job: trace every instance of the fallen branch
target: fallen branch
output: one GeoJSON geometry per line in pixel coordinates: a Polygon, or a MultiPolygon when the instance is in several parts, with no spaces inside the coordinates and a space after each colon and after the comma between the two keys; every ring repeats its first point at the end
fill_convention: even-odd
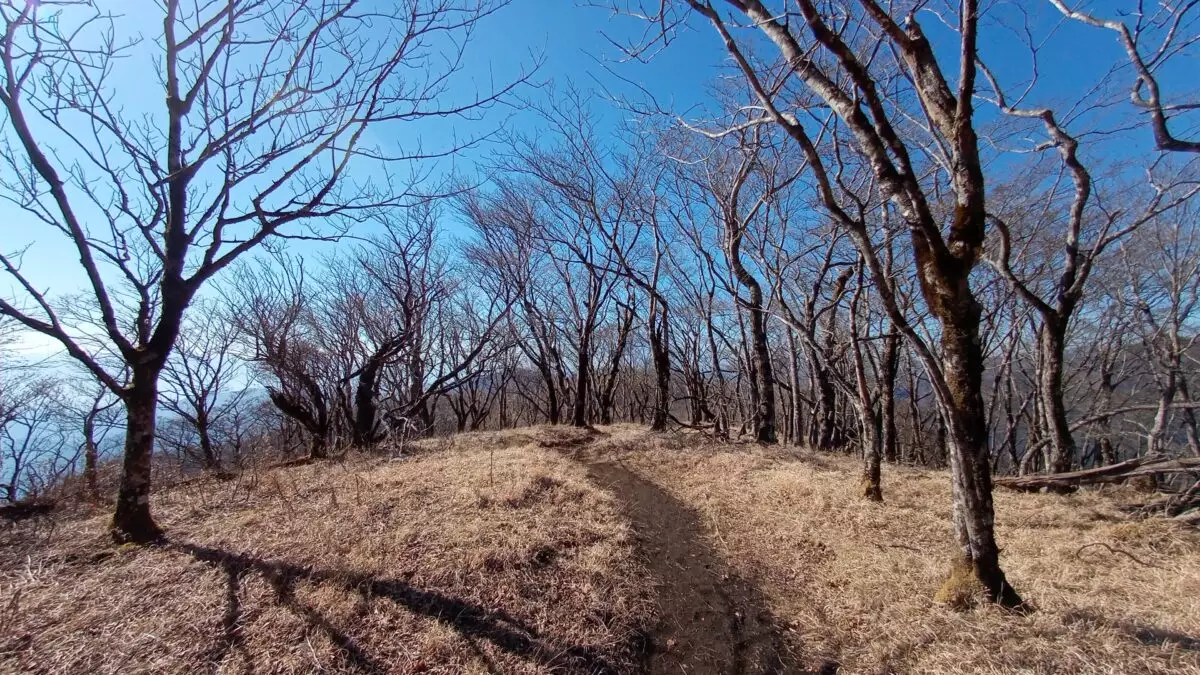
{"type": "Polygon", "coordinates": [[[1169,517],[1176,517],[1195,509],[1200,509],[1200,479],[1188,489],[1180,493],[1170,495],[1164,498],[1144,504],[1137,508],[1137,512],[1144,514],[1157,514],[1169,517]]]}
{"type": "Polygon", "coordinates": [[[1035,491],[1044,489],[1057,490],[1075,488],[1081,485],[1122,481],[1136,476],[1159,475],[1200,471],[1200,458],[1169,458],[1159,455],[1152,455],[1133,459],[1102,467],[1078,471],[1054,474],[1013,477],[1002,477],[994,480],[995,485],[1021,491],[1035,491]]]}

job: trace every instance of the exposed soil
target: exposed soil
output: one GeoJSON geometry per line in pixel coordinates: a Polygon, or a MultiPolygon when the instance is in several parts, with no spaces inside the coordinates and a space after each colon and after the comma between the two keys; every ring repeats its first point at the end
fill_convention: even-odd
{"type": "Polygon", "coordinates": [[[613,462],[597,462],[589,465],[589,474],[596,483],[612,492],[622,504],[626,515],[633,523],[645,562],[654,575],[661,611],[659,624],[650,637],[645,662],[646,672],[653,674],[704,673],[722,674],[763,673],[837,672],[833,663],[814,670],[804,668],[782,635],[759,592],[750,583],[732,574],[707,542],[707,532],[696,512],[656,485],[613,462]]]}

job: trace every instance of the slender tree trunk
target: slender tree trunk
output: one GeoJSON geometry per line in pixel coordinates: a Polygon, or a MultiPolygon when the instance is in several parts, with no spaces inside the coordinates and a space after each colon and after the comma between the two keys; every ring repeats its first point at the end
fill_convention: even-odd
{"type": "Polygon", "coordinates": [[[1159,405],[1155,415],[1153,425],[1147,436],[1147,454],[1153,454],[1161,452],[1165,449],[1164,440],[1171,404],[1173,403],[1177,388],[1176,374],[1173,370],[1167,374],[1164,384],[1161,389],[1159,405]]]}
{"type": "Polygon", "coordinates": [[[1039,332],[1039,340],[1041,351],[1041,371],[1039,379],[1039,389],[1047,434],[1050,440],[1048,452],[1048,472],[1063,473],[1071,470],[1076,448],[1068,423],[1063,395],[1063,358],[1065,346],[1065,326],[1046,318],[1039,332]]]}
{"type": "Polygon", "coordinates": [[[832,297],[825,320],[824,329],[824,356],[813,348],[811,361],[814,365],[818,392],[820,421],[817,433],[817,448],[821,450],[831,450],[838,446],[840,440],[837,428],[837,394],[829,372],[828,355],[833,355],[836,341],[838,308],[850,278],[853,273],[853,268],[847,268],[836,278],[832,292],[832,297]]]}
{"type": "Polygon", "coordinates": [[[881,440],[882,432],[880,415],[877,411],[868,383],[858,326],[859,303],[863,290],[863,280],[860,272],[859,279],[850,308],[850,335],[858,397],[858,409],[860,420],[860,443],[864,457],[864,466],[861,484],[863,496],[870,501],[883,502],[881,480],[881,457],[882,453],[881,440]]]}
{"type": "Polygon", "coordinates": [[[882,453],[879,417],[873,410],[865,410],[862,415],[862,436],[860,440],[864,454],[864,468],[861,482],[862,496],[870,501],[883,502],[881,479],[881,463],[882,453]]]}
{"type": "Polygon", "coordinates": [[[670,355],[667,342],[668,318],[666,304],[658,308],[658,327],[653,326],[654,320],[652,314],[649,335],[649,340],[655,372],[656,384],[655,403],[652,415],[651,431],[666,431],[668,422],[670,403],[670,355]]]}
{"type": "Polygon", "coordinates": [[[910,354],[906,359],[907,371],[908,395],[907,399],[910,419],[911,433],[911,443],[910,448],[906,454],[911,461],[920,452],[923,461],[925,442],[924,426],[918,399],[920,383],[920,379],[917,374],[914,360],[910,354]]]}
{"type": "Polygon", "coordinates": [[[777,443],[775,381],[770,356],[762,289],[758,281],[743,265],[740,256],[742,232],[731,220],[726,227],[728,260],[740,284],[747,289],[749,296],[746,308],[749,314],[752,358],[755,372],[754,382],[757,392],[755,418],[756,439],[759,443],[777,443]]]}
{"type": "Polygon", "coordinates": [[[91,504],[98,504],[100,500],[98,481],[98,447],[95,437],[95,422],[99,411],[94,407],[85,417],[83,430],[84,438],[84,467],[85,497],[91,504]]]}
{"type": "Polygon", "coordinates": [[[583,428],[588,426],[588,409],[591,375],[590,371],[591,333],[591,325],[584,325],[581,331],[578,347],[577,378],[572,415],[572,426],[583,428]]]}
{"type": "Polygon", "coordinates": [[[203,469],[207,471],[219,471],[221,467],[216,454],[216,449],[211,437],[210,426],[207,411],[203,410],[197,412],[196,419],[197,423],[196,426],[202,457],[203,469]]]}
{"type": "Polygon", "coordinates": [[[134,368],[132,385],[124,395],[127,417],[122,478],[118,493],[116,508],[111,526],[112,538],[119,543],[152,543],[163,539],[163,533],[152,518],[150,509],[151,467],[156,421],[157,391],[159,370],[143,366],[134,368]]]}
{"type": "Polygon", "coordinates": [[[544,362],[539,364],[539,371],[541,372],[547,388],[547,420],[550,425],[556,425],[561,422],[560,411],[561,405],[559,400],[558,391],[554,376],[548,364],[544,362]]]}
{"type": "Polygon", "coordinates": [[[787,332],[789,359],[789,379],[792,392],[792,405],[790,426],[791,430],[791,441],[793,445],[801,445],[804,426],[803,410],[801,406],[800,389],[799,356],[794,330],[789,325],[787,332]]]}
{"type": "Polygon", "coordinates": [[[895,388],[898,371],[900,336],[893,326],[884,339],[881,372],[880,392],[881,436],[882,453],[887,462],[894,463],[898,460],[898,450],[897,429],[895,413],[895,388]]]}
{"type": "MultiPolygon", "coordinates": [[[[1111,423],[1107,416],[1097,421],[1096,428],[1099,436],[1098,440],[1100,461],[1105,466],[1118,462],[1118,453],[1112,439],[1111,423]]],[[[1100,399],[1099,404],[1104,411],[1110,408],[1115,387],[1107,361],[1102,366],[1100,382],[1100,399]]]]}
{"type": "Polygon", "coordinates": [[[509,418],[507,397],[508,385],[506,381],[501,387],[498,396],[498,401],[499,413],[498,424],[500,429],[506,429],[509,425],[509,418]]]}

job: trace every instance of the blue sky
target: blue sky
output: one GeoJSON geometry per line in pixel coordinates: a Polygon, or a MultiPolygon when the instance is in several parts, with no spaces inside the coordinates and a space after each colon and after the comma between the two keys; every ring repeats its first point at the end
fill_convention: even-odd
{"type": "MultiPolygon", "coordinates": [[[[649,64],[617,64],[621,56],[600,32],[601,27],[618,35],[622,26],[631,27],[628,22],[611,24],[605,11],[552,0],[517,0],[481,23],[467,50],[473,57],[450,94],[459,101],[503,83],[539,63],[531,85],[518,92],[522,98],[543,98],[552,82],[555,87],[574,86],[583,89],[614,86],[614,91],[623,87],[605,71],[609,66],[663,93],[665,100],[689,106],[703,96],[703,85],[713,77],[722,55],[710,49],[675,49],[649,64]]],[[[71,244],[10,204],[0,204],[0,230],[5,251],[29,243],[23,259],[25,271],[34,279],[57,292],[82,287],[85,278],[75,264],[71,244]]],[[[430,148],[446,147],[455,138],[477,136],[501,128],[522,132],[534,131],[533,115],[521,114],[510,106],[494,106],[477,121],[441,120],[422,123],[417,133],[423,146],[430,148]]],[[[147,110],[155,114],[163,108],[151,62],[159,53],[148,47],[120,65],[111,81],[118,98],[127,111],[147,110]]],[[[149,42],[162,28],[156,12],[135,11],[145,0],[121,0],[108,3],[120,17],[117,22],[119,38],[141,34],[149,42]]],[[[439,173],[451,170],[469,173],[492,148],[485,142],[455,158],[439,161],[439,173]]],[[[386,134],[409,135],[412,130],[379,127],[368,141],[387,146],[393,141],[386,134]]],[[[53,154],[62,163],[68,157],[53,154]]]]}
{"type": "MultiPolygon", "coordinates": [[[[647,63],[628,62],[607,38],[623,42],[637,39],[645,24],[629,17],[613,18],[609,11],[572,0],[515,0],[481,25],[468,52],[474,56],[453,94],[465,97],[507,79],[535,62],[542,64],[534,77],[536,83],[638,96],[638,90],[613,76],[609,69],[655,93],[658,102],[677,112],[697,111],[708,98],[710,85],[722,74],[729,74],[725,54],[717,36],[707,24],[694,18],[671,45],[647,63]]],[[[1029,54],[1017,38],[1026,20],[1020,9],[1028,10],[1029,24],[1041,47],[1041,79],[1028,104],[1047,105],[1073,99],[1099,79],[1111,64],[1120,62],[1120,51],[1111,34],[1064,20],[1043,0],[1022,0],[995,5],[991,27],[983,33],[983,56],[1007,85],[1020,85],[1031,73],[1029,54]],[[1013,31],[994,28],[999,22],[1011,26],[1013,31]]],[[[81,287],[83,279],[69,245],[60,237],[41,234],[46,230],[7,204],[0,206],[0,244],[10,253],[15,242],[30,243],[24,259],[26,272],[40,285],[61,294],[81,287]]],[[[536,118],[508,107],[498,105],[476,123],[448,120],[423,125],[420,130],[424,144],[435,147],[449,137],[479,134],[504,126],[512,131],[536,133],[536,118]]],[[[149,63],[132,63],[118,71],[115,85],[120,96],[134,106],[140,100],[156,106],[160,96],[149,63]]],[[[137,12],[146,0],[110,0],[109,5],[124,16],[119,27],[151,37],[162,28],[151,12],[137,12]]],[[[492,149],[485,143],[456,159],[443,161],[438,170],[468,172],[492,149]]],[[[937,47],[952,48],[952,33],[929,11],[919,17],[937,47]]],[[[1144,128],[1109,139],[1126,147],[1147,147],[1149,134],[1144,128]]],[[[545,97],[550,87],[532,86],[519,95],[534,99],[545,97]]],[[[1104,14],[1125,3],[1107,1],[1091,5],[1104,14]]],[[[627,113],[601,103],[603,116],[619,116],[627,113]]],[[[739,34],[756,39],[750,30],[739,34]]]]}

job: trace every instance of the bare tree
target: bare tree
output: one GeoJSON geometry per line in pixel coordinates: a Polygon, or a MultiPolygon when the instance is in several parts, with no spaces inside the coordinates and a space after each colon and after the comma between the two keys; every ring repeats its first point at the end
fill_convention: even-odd
{"type": "Polygon", "coordinates": [[[946,426],[951,460],[955,533],[959,549],[947,591],[965,574],[977,578],[993,600],[1011,608],[1025,605],[1002,573],[995,536],[985,404],[982,387],[984,363],[979,332],[982,309],[969,283],[972,270],[980,260],[987,219],[986,190],[974,113],[980,10],[975,0],[963,0],[957,14],[956,62],[937,56],[914,13],[898,19],[875,0],[861,0],[853,7],[796,0],[794,10],[784,12],[759,0],[683,0],[679,7],[704,19],[717,33],[756,101],[737,124],[742,129],[772,123],[796,143],[826,213],[852,236],[896,328],[906,336],[928,372],[946,426]],[[914,261],[925,301],[939,325],[940,355],[912,326],[887,287],[885,273],[865,214],[878,208],[841,183],[847,163],[867,166],[880,200],[896,211],[910,235],[914,261]],[[755,63],[750,43],[734,35],[729,16],[741,17],[772,44],[793,86],[776,85],[774,65],[755,63]],[[947,218],[919,160],[933,153],[953,201],[947,218]],[[928,125],[921,129],[900,113],[908,105],[917,105],[928,125]],[[853,155],[822,152],[819,144],[828,139],[853,155]],[[872,43],[885,49],[859,49],[872,43]]]}
{"type": "Polygon", "coordinates": [[[100,317],[101,335],[128,368],[128,378],[104,366],[79,338],[78,327],[65,322],[34,276],[22,269],[19,252],[3,252],[0,264],[15,283],[16,293],[0,300],[0,312],[57,341],[125,402],[127,421],[123,477],[112,528],[116,541],[150,542],[163,536],[150,514],[150,473],[159,378],[178,336],[185,310],[202,285],[240,256],[276,237],[329,238],[371,210],[404,203],[405,187],[353,176],[357,168],[436,155],[422,148],[386,149],[367,144],[368,129],[431,117],[466,116],[504,93],[508,88],[464,101],[447,100],[448,85],[463,67],[463,40],[443,40],[447,33],[463,39],[498,3],[450,0],[405,0],[385,5],[346,0],[312,3],[301,0],[166,0],[146,9],[161,17],[162,32],[143,42],[128,33],[128,23],[85,0],[52,3],[30,2],[0,4],[0,102],[5,110],[3,196],[38,222],[37,238],[59,236],[80,260],[100,317]],[[163,90],[162,107],[139,115],[114,78],[143,63],[163,90]],[[446,59],[428,59],[429,52],[445,53],[446,59]]]}
{"type": "Polygon", "coordinates": [[[1122,248],[1121,260],[1125,274],[1124,282],[1116,290],[1116,295],[1130,317],[1130,328],[1141,341],[1145,360],[1158,391],[1153,421],[1147,433],[1147,454],[1165,453],[1167,429],[1177,401],[1181,403],[1180,417],[1191,453],[1200,457],[1200,444],[1188,377],[1195,374],[1195,346],[1200,340],[1200,230],[1195,226],[1192,208],[1157,219],[1141,241],[1122,248]]]}
{"type": "Polygon", "coordinates": [[[0,498],[12,502],[41,495],[46,488],[56,486],[75,466],[78,450],[71,442],[67,422],[69,410],[66,404],[62,382],[34,373],[26,373],[21,384],[6,387],[6,400],[0,401],[0,464],[4,470],[4,478],[0,486],[0,498]]]}
{"type": "Polygon", "coordinates": [[[162,372],[166,386],[160,396],[160,403],[164,409],[184,420],[194,433],[200,454],[197,459],[205,470],[220,471],[222,467],[222,445],[218,436],[222,424],[240,406],[247,390],[234,381],[242,375],[242,362],[232,353],[237,337],[235,325],[225,317],[221,307],[214,301],[199,302],[195,313],[185,320],[176,347],[162,372]]]}
{"type": "Polygon", "coordinates": [[[230,313],[245,346],[245,357],[275,381],[266,387],[269,398],[279,411],[299,425],[308,434],[308,457],[315,460],[327,457],[337,423],[336,412],[337,391],[345,376],[348,365],[337,361],[346,355],[335,339],[336,331],[320,315],[315,298],[317,294],[301,260],[279,255],[275,261],[265,260],[254,266],[247,265],[235,270],[227,292],[233,307],[230,313]]]}
{"type": "Polygon", "coordinates": [[[76,410],[76,414],[82,413],[82,449],[84,460],[83,474],[84,478],[84,498],[95,505],[101,502],[99,482],[99,465],[106,438],[112,430],[119,427],[121,423],[118,415],[120,399],[114,396],[104,385],[97,383],[90,394],[84,398],[84,405],[76,410]]]}

